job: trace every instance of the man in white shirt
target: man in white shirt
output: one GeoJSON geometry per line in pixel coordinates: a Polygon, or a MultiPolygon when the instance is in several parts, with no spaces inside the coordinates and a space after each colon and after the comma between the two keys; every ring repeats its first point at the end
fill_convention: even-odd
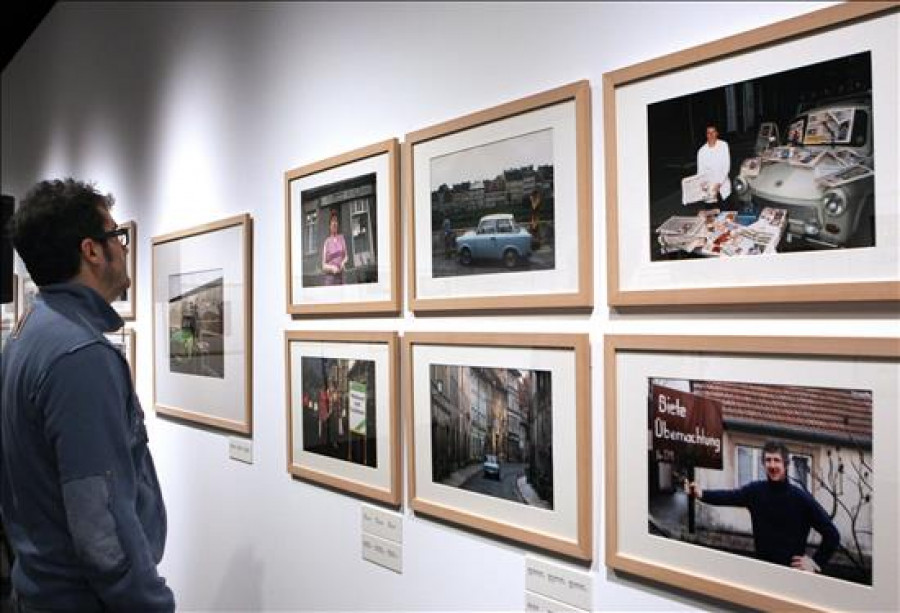
{"type": "Polygon", "coordinates": [[[702,185],[705,192],[708,196],[707,202],[721,204],[727,202],[731,193],[731,183],[729,178],[730,166],[730,153],[728,143],[718,139],[718,132],[715,125],[711,124],[706,127],[706,143],[697,151],[697,174],[705,176],[706,180],[702,185]]]}

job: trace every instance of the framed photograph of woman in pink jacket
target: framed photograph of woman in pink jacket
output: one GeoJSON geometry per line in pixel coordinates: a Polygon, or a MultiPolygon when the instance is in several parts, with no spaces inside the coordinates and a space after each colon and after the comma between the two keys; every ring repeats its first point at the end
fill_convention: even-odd
{"type": "Polygon", "coordinates": [[[351,313],[399,313],[399,273],[397,229],[399,202],[397,188],[398,141],[391,139],[297,168],[285,173],[285,198],[287,243],[287,311],[293,315],[313,315],[351,313]]]}

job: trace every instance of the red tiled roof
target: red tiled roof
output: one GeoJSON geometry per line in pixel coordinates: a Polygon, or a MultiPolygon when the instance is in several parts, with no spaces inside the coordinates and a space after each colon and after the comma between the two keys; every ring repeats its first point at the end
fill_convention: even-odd
{"type": "Polygon", "coordinates": [[[869,391],[710,381],[693,381],[693,393],[720,401],[723,406],[723,419],[727,424],[729,420],[762,427],[772,425],[820,436],[838,437],[844,439],[851,437],[859,441],[872,442],[872,395],[869,391]]]}

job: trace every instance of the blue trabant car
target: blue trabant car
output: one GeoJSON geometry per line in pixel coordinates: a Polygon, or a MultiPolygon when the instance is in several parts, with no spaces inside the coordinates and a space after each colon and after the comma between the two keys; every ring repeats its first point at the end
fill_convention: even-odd
{"type": "Polygon", "coordinates": [[[483,464],[483,476],[486,478],[492,478],[499,481],[501,477],[500,463],[497,455],[489,454],[485,456],[483,464]]]}
{"type": "Polygon", "coordinates": [[[480,219],[476,230],[467,232],[457,239],[458,256],[460,263],[467,266],[478,260],[500,260],[509,268],[513,268],[521,261],[530,257],[532,252],[531,247],[532,237],[527,229],[517,224],[512,214],[494,214],[485,216],[480,219]]]}

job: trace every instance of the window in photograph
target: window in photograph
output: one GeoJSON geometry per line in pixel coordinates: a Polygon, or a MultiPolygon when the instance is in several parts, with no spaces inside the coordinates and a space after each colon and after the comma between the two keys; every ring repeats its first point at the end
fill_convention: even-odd
{"type": "Polygon", "coordinates": [[[304,236],[303,243],[305,246],[304,253],[307,255],[313,255],[317,252],[318,244],[316,240],[316,231],[318,214],[315,210],[310,212],[306,213],[304,220],[304,236]]]}

